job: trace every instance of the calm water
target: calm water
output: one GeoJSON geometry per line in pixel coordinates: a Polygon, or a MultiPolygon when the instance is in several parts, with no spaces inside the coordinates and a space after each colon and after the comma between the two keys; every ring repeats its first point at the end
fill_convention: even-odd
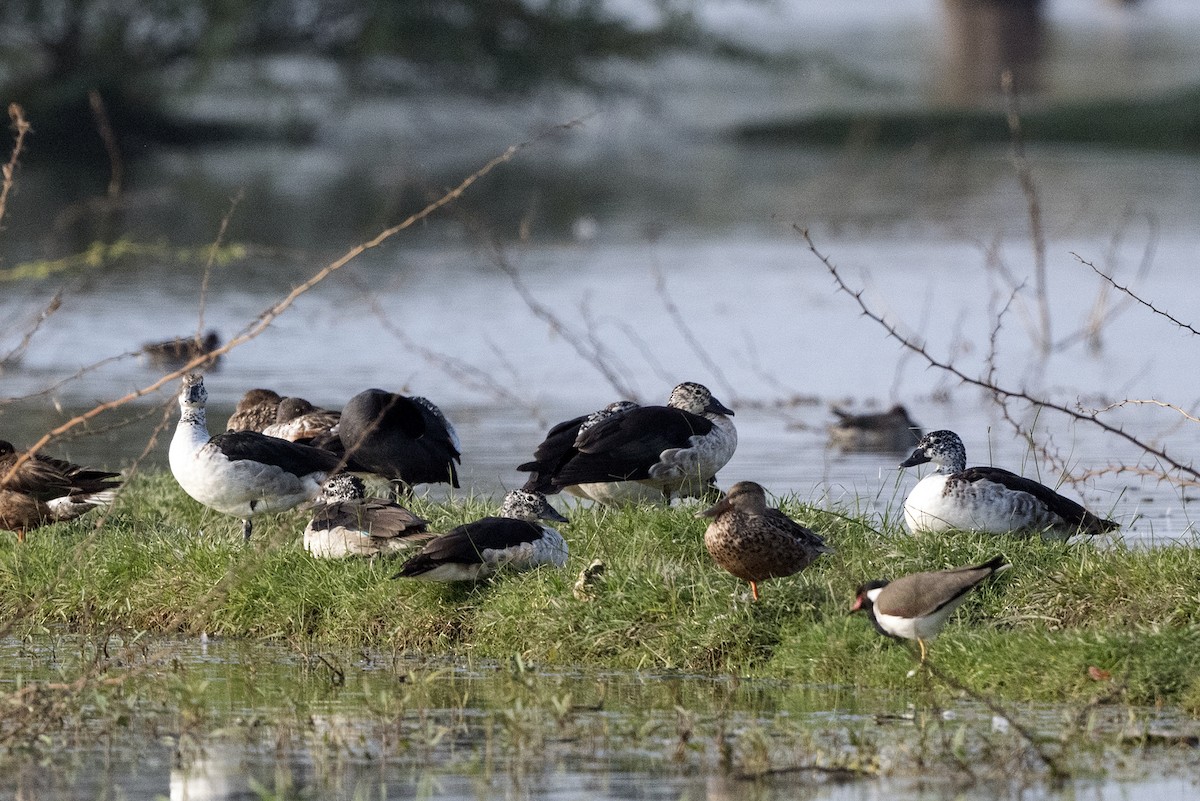
{"type": "MultiPolygon", "coordinates": [[[[926,695],[918,685],[889,697],[766,681],[638,673],[543,673],[510,665],[397,660],[379,654],[325,655],[325,662],[272,646],[220,642],[146,641],[127,651],[114,640],[107,651],[121,667],[105,674],[117,682],[59,725],[47,725],[21,747],[0,754],[0,795],[31,801],[64,798],[169,798],[173,801],[253,798],[606,799],[779,799],[801,797],[833,801],[938,798],[1007,799],[1184,799],[1195,789],[1195,761],[1174,749],[1126,747],[1140,762],[1113,762],[1111,745],[1127,729],[1186,734],[1194,724],[1168,712],[1145,709],[1102,710],[1074,744],[1074,762],[1083,777],[1104,766],[1108,779],[1078,778],[1057,791],[1046,787],[1022,743],[997,719],[977,705],[926,695]],[[821,769],[867,765],[870,777],[821,769]],[[978,759],[969,772],[947,755],[950,746],[964,759],[978,759]]],[[[82,654],[71,640],[0,641],[0,653],[8,666],[0,683],[53,678],[82,654]]],[[[1020,722],[1050,739],[1063,730],[1063,709],[1015,707],[1020,722]]]]}
{"type": "MultiPolygon", "coordinates": [[[[229,338],[333,258],[437,196],[510,144],[580,116],[583,124],[539,141],[470,191],[461,204],[355,260],[224,360],[208,380],[215,428],[245,389],[262,385],[333,407],[370,385],[428,395],[446,410],[464,439],[463,492],[497,493],[523,480],[516,471],[551,424],[625,396],[660,403],[679,380],[701,380],[737,412],[740,448],[719,481],[759,480],[774,494],[878,513],[894,510],[919,475],[897,471],[898,454],[841,455],[825,447],[832,404],[867,410],[902,402],[926,429],[949,427],[962,434],[972,461],[1005,466],[1065,487],[1139,543],[1195,542],[1195,489],[1158,480],[1164,467],[1098,427],[1016,404],[1009,411],[1038,447],[1019,435],[992,397],[927,364],[862,315],[793,228],[805,227],[869,305],[938,358],[1003,386],[1087,411],[1132,399],[1166,401],[1196,416],[1198,337],[1107,287],[1080,259],[1094,263],[1161,309],[1199,328],[1200,155],[1030,146],[1045,230],[1052,351],[1041,354],[1027,204],[1005,148],[864,150],[737,145],[722,134],[731,124],[820,108],[935,102],[939,68],[937,4],[922,0],[859,7],[806,0],[777,13],[769,3],[713,20],[805,54],[797,71],[726,66],[681,57],[647,68],[613,68],[628,89],[598,97],[563,90],[501,104],[435,95],[350,102],[304,59],[280,61],[275,110],[327,120],[309,147],[254,145],[147,154],[129,163],[123,204],[103,212],[104,170],[54,164],[30,150],[0,236],[0,355],[13,349],[57,290],[64,302],[1,375],[0,436],[23,445],[76,412],[152,383],[160,374],[127,354],[142,344],[196,329],[204,259],[180,259],[179,248],[205,248],[240,192],[225,241],[248,246],[248,256],[213,268],[203,320],[229,338]],[[162,248],[150,256],[57,271],[42,279],[7,280],[4,270],[25,265],[46,267],[112,235],[162,248]]],[[[726,681],[633,676],[537,677],[524,700],[548,720],[547,694],[569,691],[584,705],[599,682],[618,703],[571,716],[579,741],[540,734],[535,747],[478,754],[518,696],[503,668],[455,665],[419,666],[451,677],[426,682],[426,716],[408,708],[391,729],[363,694],[401,691],[377,656],[347,671],[347,688],[318,692],[323,675],[290,653],[171,643],[197,688],[134,703],[134,723],[111,737],[86,732],[69,747],[19,749],[0,757],[0,798],[293,798],[780,799],[989,798],[1184,799],[1195,794],[1195,760],[1103,761],[1097,769],[1126,771],[1112,780],[1080,780],[1059,793],[986,782],[966,789],[906,774],[845,784],[787,773],[754,782],[730,777],[709,739],[676,761],[677,703],[703,717],[717,707],[726,681]],[[191,701],[204,706],[195,741],[184,738],[191,701]],[[246,675],[266,673],[263,694],[245,692],[246,675]]],[[[1091,0],[1054,1],[1046,94],[1065,98],[1164,90],[1200,77],[1200,17],[1192,3],[1146,0],[1131,15],[1091,0]]],[[[767,730],[773,766],[798,765],[810,730],[879,734],[874,713],[903,711],[910,698],[868,699],[843,689],[742,683],[731,726],[744,734],[767,730]]],[[[174,392],[172,386],[50,446],[49,453],[120,468],[142,451],[174,392]]],[[[1171,408],[1136,403],[1100,415],[1187,463],[1200,449],[1200,426],[1171,408]]],[[[207,112],[240,113],[263,104],[234,69],[222,99],[208,98],[207,112]]],[[[50,669],[9,642],[0,651],[0,682],[50,669]]],[[[966,706],[955,711],[990,731],[988,718],[966,706]]],[[[1043,710],[1046,732],[1055,733],[1060,710],[1043,710]]],[[[148,459],[165,465],[165,434],[148,459]]]]}

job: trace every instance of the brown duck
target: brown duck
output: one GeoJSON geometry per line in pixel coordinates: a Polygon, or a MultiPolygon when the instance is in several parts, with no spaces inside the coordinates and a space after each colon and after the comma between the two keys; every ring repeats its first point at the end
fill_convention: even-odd
{"type": "Polygon", "coordinates": [[[707,549],[718,565],[735,576],[750,583],[754,600],[759,598],[757,583],[764,580],[798,573],[814,561],[820,554],[832,551],[816,533],[794,521],[778,509],[767,507],[765,489],[754,481],[742,481],[733,485],[724,499],[696,516],[714,518],[706,530],[704,540],[707,549]]]}
{"type": "Polygon", "coordinates": [[[0,440],[0,529],[15,531],[20,542],[24,542],[26,532],[49,523],[71,520],[94,508],[109,504],[121,482],[118,473],[93,470],[37,453],[22,460],[24,454],[18,453],[10,442],[0,440]]]}

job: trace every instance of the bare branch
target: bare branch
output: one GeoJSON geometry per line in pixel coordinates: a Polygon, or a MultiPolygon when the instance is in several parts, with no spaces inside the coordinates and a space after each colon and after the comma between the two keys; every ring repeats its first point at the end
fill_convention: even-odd
{"type": "Polygon", "coordinates": [[[1092,263],[1082,258],[1079,254],[1072,252],[1071,254],[1077,261],[1093,270],[1097,275],[1107,282],[1117,290],[1123,293],[1155,314],[1164,317],[1177,326],[1194,335],[1200,335],[1200,331],[1170,314],[1158,308],[1150,302],[1144,299],[1125,286],[1119,284],[1109,275],[1103,272],[1092,263]]]}
{"type": "Polygon", "coordinates": [[[1005,388],[986,379],[968,375],[951,362],[940,360],[931,355],[922,343],[914,341],[899,331],[898,327],[874,311],[863,299],[861,290],[855,291],[846,284],[840,273],[827,256],[818,250],[806,229],[796,226],[795,230],[803,237],[809,249],[825,266],[834,279],[839,289],[852,297],[858,305],[862,314],[883,327],[887,334],[906,348],[915,352],[931,366],[943,371],[964,383],[988,391],[1000,399],[1015,399],[1027,402],[1033,406],[1054,411],[1076,420],[1088,422],[1157,458],[1170,467],[1196,480],[1200,480],[1200,471],[1193,464],[1180,461],[1169,455],[1165,447],[1153,446],[1128,433],[1122,428],[1099,419],[1096,413],[1087,413],[1062,404],[1036,397],[1023,390],[1005,388]]]}
{"type": "Polygon", "coordinates": [[[19,158],[23,148],[24,138],[32,128],[24,116],[22,107],[14,102],[7,107],[15,134],[14,143],[9,160],[0,169],[0,174],[3,178],[0,182],[0,222],[4,218],[7,206],[7,200],[15,181],[15,174],[19,158]]]}

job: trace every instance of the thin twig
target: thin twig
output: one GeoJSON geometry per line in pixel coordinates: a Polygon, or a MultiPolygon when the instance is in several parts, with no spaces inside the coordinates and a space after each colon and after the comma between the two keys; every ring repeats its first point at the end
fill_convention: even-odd
{"type": "Polygon", "coordinates": [[[195,337],[196,344],[200,347],[204,337],[204,321],[209,284],[213,266],[220,247],[236,208],[244,196],[244,189],[240,188],[230,200],[229,209],[222,218],[217,235],[210,247],[203,271],[198,309],[197,326],[195,337]]]}
{"type": "Polygon", "coordinates": [[[1170,314],[1158,308],[1153,304],[1139,296],[1126,286],[1118,284],[1113,277],[1103,272],[1092,263],[1084,259],[1078,253],[1070,252],[1077,261],[1093,270],[1096,274],[1115,288],[1154,313],[1165,318],[1177,326],[1194,335],[1200,335],[1200,331],[1170,314]]]}
{"type": "Polygon", "coordinates": [[[31,126],[25,119],[22,107],[16,103],[11,103],[8,107],[8,112],[15,134],[13,147],[9,159],[0,170],[2,177],[0,184],[0,222],[4,218],[7,207],[7,200],[15,182],[15,175],[25,136],[31,130],[31,126]]]}
{"type": "Polygon", "coordinates": [[[863,291],[851,289],[828,257],[817,249],[807,230],[798,226],[794,229],[803,237],[809,249],[825,266],[834,279],[839,289],[853,298],[859,307],[862,314],[882,326],[889,336],[924,359],[929,366],[939,369],[967,384],[987,391],[1001,398],[1021,400],[1034,406],[1055,411],[1073,419],[1089,422],[1107,433],[1122,439],[1165,463],[1175,470],[1200,480],[1200,471],[1193,464],[1179,461],[1169,455],[1164,447],[1156,447],[1147,443],[1118,426],[1110,424],[1098,418],[1096,414],[1084,413],[1063,404],[1036,397],[1024,390],[1006,388],[985,379],[966,374],[951,361],[939,360],[929,353],[922,343],[914,341],[900,331],[897,326],[876,313],[863,299],[863,291]]]}
{"type": "Polygon", "coordinates": [[[88,91],[89,102],[96,124],[97,130],[104,144],[110,162],[110,178],[107,188],[107,195],[110,200],[115,200],[120,196],[123,180],[123,163],[119,147],[101,95],[98,89],[93,88],[88,91]]]}
{"type": "Polygon", "coordinates": [[[23,464],[53,439],[109,410],[119,407],[156,391],[165,385],[198,368],[210,364],[233,349],[258,336],[278,317],[294,304],[304,294],[365,252],[377,247],[389,239],[458,199],[476,182],[502,164],[506,163],[531,144],[539,140],[535,138],[511,146],[466,178],[458,185],[401,222],[382,231],[370,240],[356,245],[292,290],[282,299],[270,307],[232,339],[221,346],[207,353],[197,355],[186,364],[143,387],[114,400],[101,403],[89,410],[74,417],[43,435],[18,458],[8,472],[0,478],[0,484],[8,481],[23,464]]]}

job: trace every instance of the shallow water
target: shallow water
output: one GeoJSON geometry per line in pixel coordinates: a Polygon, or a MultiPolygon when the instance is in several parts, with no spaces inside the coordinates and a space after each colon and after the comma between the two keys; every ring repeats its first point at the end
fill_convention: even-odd
{"type": "MultiPolygon", "coordinates": [[[[1103,762],[1109,776],[1102,780],[1079,778],[1052,790],[1024,745],[992,715],[974,704],[926,694],[915,681],[912,690],[887,697],[830,687],[797,687],[781,682],[663,674],[542,672],[523,665],[399,659],[377,654],[298,654],[272,645],[147,639],[127,649],[117,640],[108,642],[109,685],[89,684],[83,705],[58,725],[43,718],[43,731],[0,755],[0,793],[23,799],[122,797],[187,799],[286,798],[512,798],[525,799],[792,798],[798,793],[817,799],[1019,798],[1182,799],[1200,774],[1194,759],[1170,747],[1116,746],[1116,737],[1128,727],[1187,733],[1193,724],[1150,709],[1103,710],[1075,745],[1081,777],[1103,762]],[[952,742],[961,756],[978,760],[969,771],[946,757],[952,742]],[[1176,779],[1155,778],[1168,769],[1176,779]]],[[[59,678],[80,655],[95,656],[87,644],[65,639],[3,640],[4,684],[59,678]]],[[[1065,709],[1016,707],[1021,722],[1052,738],[1061,728],[1065,709]]]]}

